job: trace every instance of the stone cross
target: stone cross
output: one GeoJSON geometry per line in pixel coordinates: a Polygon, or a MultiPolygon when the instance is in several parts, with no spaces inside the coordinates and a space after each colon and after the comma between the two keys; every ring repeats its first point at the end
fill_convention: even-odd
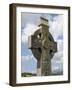
{"type": "Polygon", "coordinates": [[[48,20],[42,17],[40,17],[40,24],[37,26],[39,27],[38,30],[36,30],[32,36],[29,36],[28,41],[29,44],[28,45],[32,52],[34,56],[37,60],[37,75],[40,76],[46,76],[51,75],[51,60],[53,57],[55,52],[56,54],[57,50],[57,44],[54,40],[52,36],[49,31],[48,20]]]}

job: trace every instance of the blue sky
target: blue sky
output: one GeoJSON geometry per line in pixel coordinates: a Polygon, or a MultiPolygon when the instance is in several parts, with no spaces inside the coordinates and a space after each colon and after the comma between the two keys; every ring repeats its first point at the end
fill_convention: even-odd
{"type": "Polygon", "coordinates": [[[34,57],[30,49],[28,49],[28,37],[33,34],[36,30],[39,20],[40,16],[42,16],[46,18],[47,20],[48,18],[49,24],[48,22],[49,26],[49,31],[52,35],[54,38],[54,39],[57,43],[58,52],[56,53],[55,54],[52,60],[51,59],[52,65],[52,71],[53,73],[60,72],[63,70],[63,15],[58,14],[54,14],[50,13],[51,14],[47,14],[39,13],[41,14],[35,13],[23,13],[22,11],[21,16],[21,34],[22,38],[21,43],[21,71],[24,72],[29,72],[36,73],[37,67],[37,61],[34,57]]]}

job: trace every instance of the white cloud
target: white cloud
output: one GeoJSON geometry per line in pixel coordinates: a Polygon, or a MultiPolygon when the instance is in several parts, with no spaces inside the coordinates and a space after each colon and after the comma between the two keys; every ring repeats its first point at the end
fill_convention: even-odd
{"type": "Polygon", "coordinates": [[[32,53],[31,55],[23,56],[21,56],[21,60],[33,60],[37,61],[34,57],[32,53]]]}
{"type": "Polygon", "coordinates": [[[57,43],[57,51],[54,55],[53,60],[57,60],[55,61],[60,60],[61,57],[63,57],[63,41],[62,40],[58,40],[57,43]]]}
{"type": "Polygon", "coordinates": [[[63,33],[63,15],[57,15],[59,16],[55,16],[52,22],[50,19],[49,24],[50,27],[49,30],[53,36],[56,41],[57,41],[58,36],[62,35],[63,33]]]}
{"type": "Polygon", "coordinates": [[[56,58],[52,60],[52,72],[58,72],[63,71],[63,57],[60,57],[59,55],[55,57],[56,58]]]}
{"type": "Polygon", "coordinates": [[[28,36],[23,32],[22,31],[21,41],[23,42],[27,42],[28,40],[28,36]]]}
{"type": "Polygon", "coordinates": [[[24,33],[28,36],[33,34],[36,30],[37,26],[33,24],[26,24],[26,26],[23,31],[24,31],[24,33]]]}
{"type": "Polygon", "coordinates": [[[26,24],[26,26],[22,31],[22,42],[28,42],[28,36],[32,35],[36,30],[37,26],[33,24],[26,24]]]}
{"type": "Polygon", "coordinates": [[[32,24],[27,24],[26,26],[22,31],[22,42],[26,42],[27,44],[28,40],[28,37],[34,34],[34,32],[40,28],[42,27],[37,27],[36,25],[32,24]]]}
{"type": "Polygon", "coordinates": [[[50,28],[49,29],[50,32],[54,38],[54,39],[57,43],[57,51],[58,49],[57,53],[55,53],[54,57],[52,59],[52,72],[61,72],[63,69],[63,39],[58,39],[58,37],[63,35],[63,16],[61,15],[57,15],[59,16],[55,16],[53,20],[54,21],[49,21],[50,28]]]}
{"type": "Polygon", "coordinates": [[[58,48],[56,49],[58,49],[57,53],[54,54],[54,56],[51,61],[52,61],[52,72],[59,72],[63,71],[63,41],[62,40],[58,40],[57,43],[58,48]]]}
{"type": "MultiPolygon", "coordinates": [[[[49,21],[49,28],[50,26],[49,30],[53,37],[54,37],[55,41],[57,41],[58,36],[64,35],[63,34],[63,15],[60,15],[53,17],[53,22],[50,18],[49,21]]],[[[27,42],[28,38],[28,36],[32,35],[37,29],[38,28],[37,25],[31,23],[27,23],[25,26],[25,27],[22,31],[22,42],[27,42]]],[[[49,14],[48,17],[50,16],[49,14]]],[[[34,22],[34,21],[33,20],[33,22],[34,22]]]]}
{"type": "Polygon", "coordinates": [[[58,51],[63,51],[63,40],[57,40],[58,51]]]}
{"type": "MultiPolygon", "coordinates": [[[[49,20],[49,26],[50,26],[49,30],[52,35],[54,38],[54,39],[57,43],[57,47],[58,51],[54,56],[52,60],[52,69],[53,71],[57,70],[58,71],[62,70],[63,60],[63,40],[58,39],[58,37],[63,35],[63,15],[57,15],[59,16],[55,16],[53,19],[53,21],[49,20]]],[[[27,23],[25,27],[22,31],[22,42],[23,42],[27,43],[28,41],[28,37],[32,35],[37,29],[37,26],[36,25],[31,23],[30,25],[28,22],[28,25],[27,23]]],[[[32,60],[32,59],[36,60],[34,57],[33,55],[29,55],[25,56],[22,56],[22,60],[32,60]]],[[[49,18],[50,18],[50,17],[49,16],[49,18]]],[[[36,62],[37,62],[38,61],[36,61],[36,62]]]]}

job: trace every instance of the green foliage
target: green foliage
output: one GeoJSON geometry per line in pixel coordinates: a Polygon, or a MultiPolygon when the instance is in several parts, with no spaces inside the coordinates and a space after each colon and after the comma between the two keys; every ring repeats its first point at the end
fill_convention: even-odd
{"type": "Polygon", "coordinates": [[[24,77],[36,76],[36,74],[28,73],[30,72],[24,72],[26,73],[21,73],[21,76],[24,77]]]}

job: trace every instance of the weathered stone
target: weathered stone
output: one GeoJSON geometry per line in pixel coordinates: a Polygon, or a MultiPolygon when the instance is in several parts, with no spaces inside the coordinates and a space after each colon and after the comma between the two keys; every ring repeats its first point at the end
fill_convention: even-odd
{"type": "Polygon", "coordinates": [[[54,40],[52,36],[49,31],[48,20],[44,19],[46,18],[41,17],[41,21],[39,25],[40,29],[36,30],[37,31],[33,34],[35,35],[30,36],[28,40],[30,41],[28,41],[29,43],[29,48],[31,49],[34,56],[37,60],[37,75],[42,76],[46,76],[51,75],[51,60],[53,57],[55,52],[56,54],[57,50],[57,44],[54,40]]]}

